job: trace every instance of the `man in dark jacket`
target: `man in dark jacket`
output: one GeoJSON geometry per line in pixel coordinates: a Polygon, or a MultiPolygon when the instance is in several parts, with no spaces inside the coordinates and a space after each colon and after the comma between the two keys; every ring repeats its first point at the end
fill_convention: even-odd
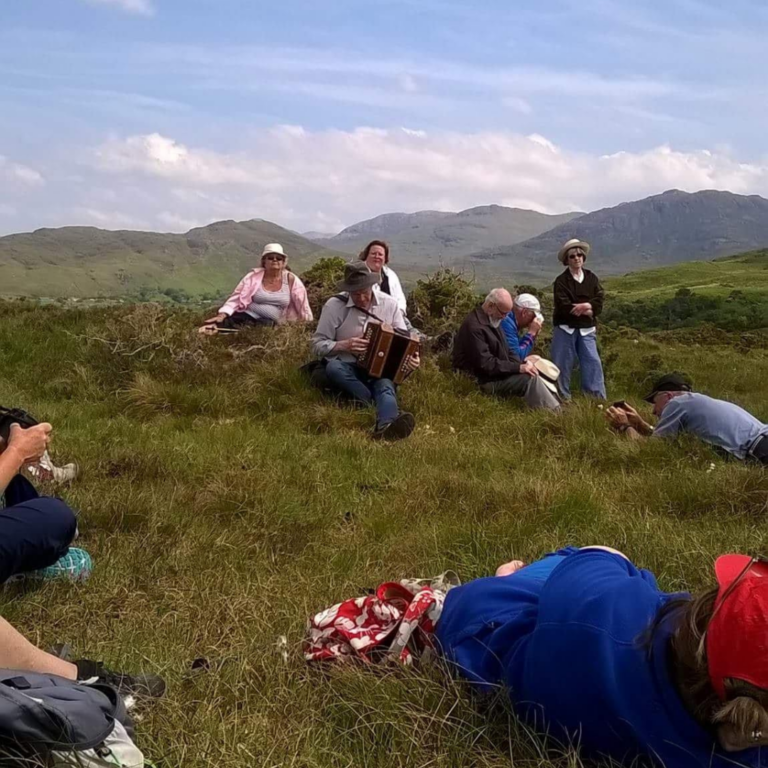
{"type": "Polygon", "coordinates": [[[539,375],[534,363],[530,361],[523,362],[512,352],[500,327],[501,322],[513,308],[513,300],[509,292],[501,287],[490,292],[481,306],[471,312],[465,319],[454,340],[453,357],[453,368],[475,376],[483,392],[504,397],[523,397],[530,408],[560,409],[560,399],[549,390],[539,375]]]}

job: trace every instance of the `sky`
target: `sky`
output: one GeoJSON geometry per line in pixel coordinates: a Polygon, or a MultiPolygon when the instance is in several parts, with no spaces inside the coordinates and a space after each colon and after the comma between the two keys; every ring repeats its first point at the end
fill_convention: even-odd
{"type": "Polygon", "coordinates": [[[757,0],[483,0],[354,0],[0,0],[0,234],[66,225],[182,232],[217,220],[265,218],[297,231],[335,232],[360,220],[390,211],[455,210],[494,203],[552,213],[594,210],[673,189],[717,189],[768,196],[768,68],[766,62],[768,3],[757,0]]]}

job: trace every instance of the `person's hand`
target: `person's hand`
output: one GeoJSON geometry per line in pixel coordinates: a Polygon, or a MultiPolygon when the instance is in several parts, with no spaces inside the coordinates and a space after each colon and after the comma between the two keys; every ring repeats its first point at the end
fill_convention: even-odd
{"type": "Polygon", "coordinates": [[[612,426],[617,429],[631,426],[628,414],[625,410],[612,406],[610,406],[605,413],[606,418],[612,426]]]}
{"type": "Polygon", "coordinates": [[[221,322],[226,319],[227,315],[224,313],[218,313],[217,315],[205,321],[205,324],[216,323],[221,322]]]}
{"type": "Polygon", "coordinates": [[[639,429],[643,423],[643,419],[639,414],[633,407],[626,403],[621,410],[626,414],[628,422],[634,429],[639,429]]]}
{"type": "Polygon", "coordinates": [[[46,450],[51,439],[52,425],[48,423],[42,423],[24,430],[17,424],[11,424],[7,447],[7,450],[15,453],[21,462],[22,466],[36,463],[46,450]]]}
{"type": "Polygon", "coordinates": [[[336,347],[337,350],[354,354],[360,354],[366,351],[369,345],[369,340],[363,337],[354,337],[337,342],[336,347]]]}
{"type": "Polygon", "coordinates": [[[571,313],[577,316],[579,316],[592,313],[592,307],[590,303],[580,303],[572,306],[571,313]]]}
{"type": "Polygon", "coordinates": [[[542,327],[543,323],[538,318],[534,318],[529,325],[527,331],[531,334],[535,336],[539,333],[542,327]]]}
{"type": "Polygon", "coordinates": [[[508,576],[518,572],[520,570],[525,567],[525,563],[520,560],[514,560],[498,567],[495,574],[498,577],[508,576]]]}
{"type": "Polygon", "coordinates": [[[420,352],[416,351],[407,359],[406,366],[412,371],[417,370],[420,366],[420,352]]]}
{"type": "Polygon", "coordinates": [[[538,376],[539,373],[533,361],[527,360],[522,364],[521,364],[519,372],[530,376],[538,376]]]}

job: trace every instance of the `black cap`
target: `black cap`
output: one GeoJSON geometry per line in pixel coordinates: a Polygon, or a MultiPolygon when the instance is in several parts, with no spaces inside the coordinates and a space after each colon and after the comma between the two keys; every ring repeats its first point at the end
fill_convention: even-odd
{"type": "Polygon", "coordinates": [[[661,392],[691,392],[692,388],[686,377],[678,373],[671,373],[663,376],[656,381],[651,392],[643,399],[647,402],[651,403],[656,395],[661,392]]]}

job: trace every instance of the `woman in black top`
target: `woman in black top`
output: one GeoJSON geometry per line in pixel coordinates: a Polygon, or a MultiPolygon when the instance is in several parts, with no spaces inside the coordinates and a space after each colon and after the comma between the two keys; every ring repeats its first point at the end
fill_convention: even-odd
{"type": "Polygon", "coordinates": [[[567,268],[554,282],[553,338],[551,352],[552,359],[561,371],[559,381],[561,392],[565,398],[570,398],[570,380],[572,371],[578,359],[581,374],[581,389],[587,394],[604,399],[606,395],[603,371],[596,343],[596,318],[603,309],[604,292],[596,275],[582,267],[591,248],[588,243],[574,239],[568,241],[559,251],[558,258],[567,268]]]}

